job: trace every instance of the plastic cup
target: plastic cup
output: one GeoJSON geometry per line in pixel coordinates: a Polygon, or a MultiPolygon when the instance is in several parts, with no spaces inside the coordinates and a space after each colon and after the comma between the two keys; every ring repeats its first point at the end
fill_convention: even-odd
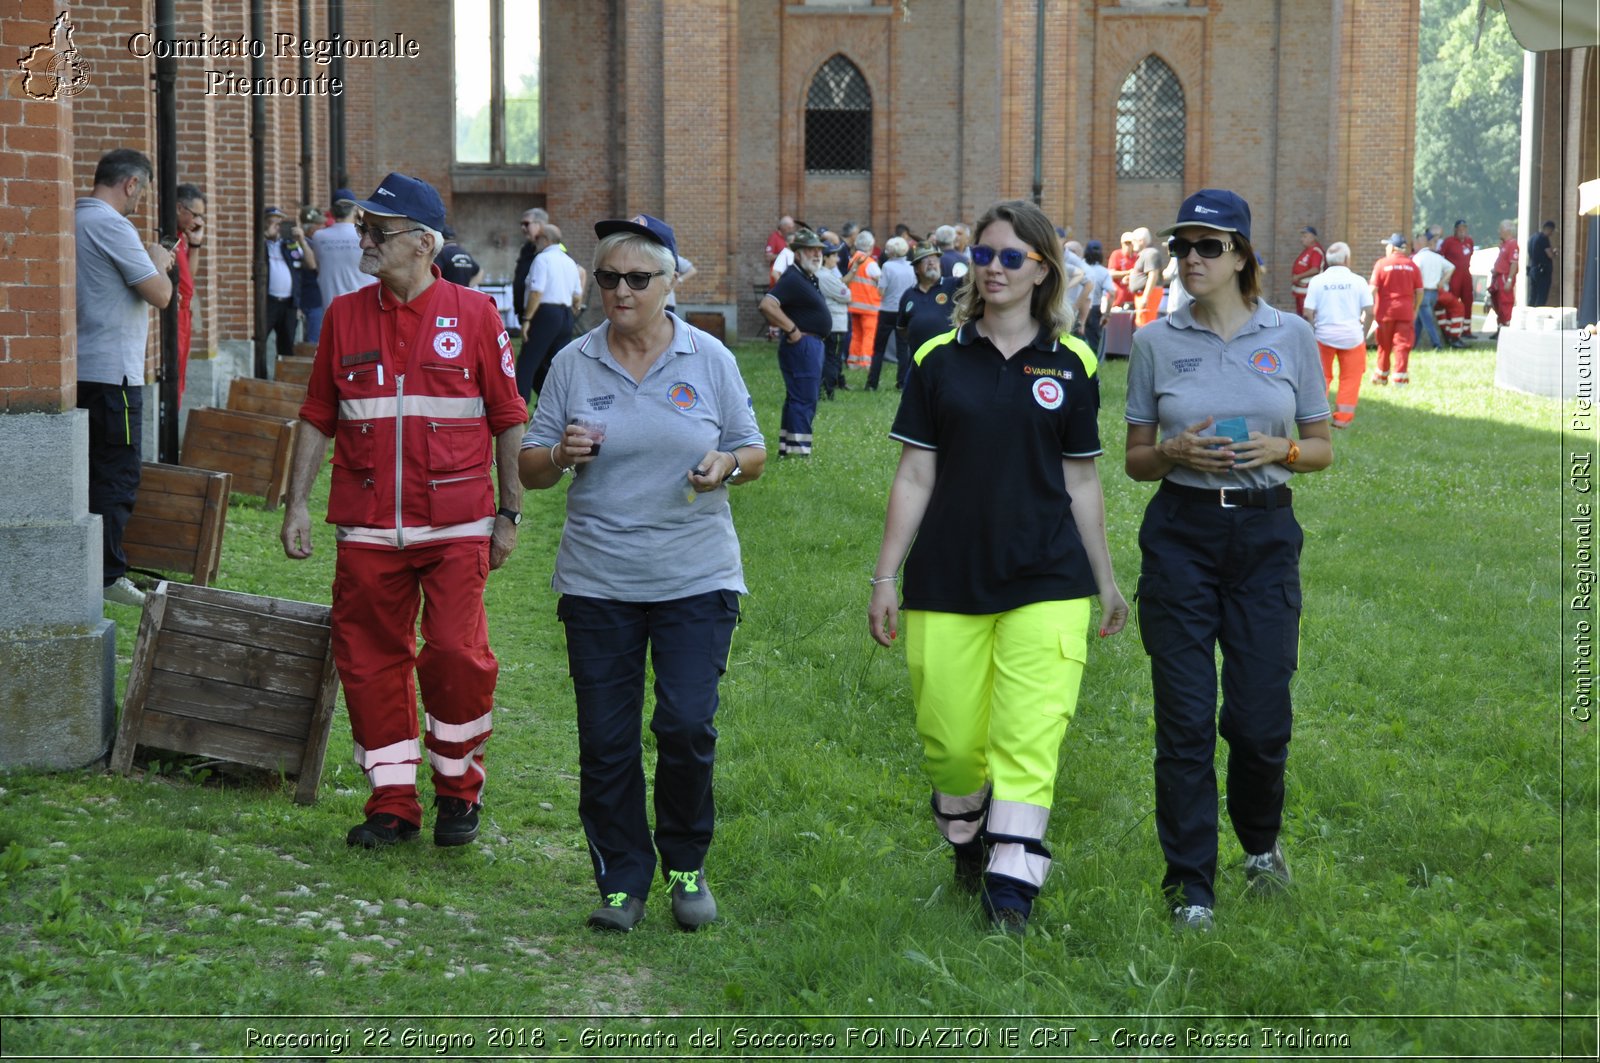
{"type": "Polygon", "coordinates": [[[606,422],[597,418],[580,416],[574,417],[569,421],[569,425],[578,427],[588,436],[591,442],[591,454],[597,456],[600,452],[602,443],[606,435],[606,422]]]}

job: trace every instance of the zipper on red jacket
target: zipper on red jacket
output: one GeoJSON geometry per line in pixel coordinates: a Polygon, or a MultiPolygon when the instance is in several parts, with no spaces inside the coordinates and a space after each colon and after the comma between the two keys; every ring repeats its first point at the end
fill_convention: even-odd
{"type": "Polygon", "coordinates": [[[402,516],[403,450],[404,441],[403,432],[404,410],[404,374],[396,374],[395,459],[395,526],[397,547],[403,549],[405,545],[402,516]]]}

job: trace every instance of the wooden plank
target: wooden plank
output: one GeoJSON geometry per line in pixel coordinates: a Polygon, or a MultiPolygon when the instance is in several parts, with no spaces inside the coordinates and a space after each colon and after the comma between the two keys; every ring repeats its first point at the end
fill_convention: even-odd
{"type": "Polygon", "coordinates": [[[296,342],[293,347],[293,353],[294,357],[309,360],[314,359],[318,347],[318,343],[306,342],[296,342]]]}
{"type": "Polygon", "coordinates": [[[199,718],[236,727],[301,740],[308,734],[314,707],[312,700],[254,688],[221,683],[186,674],[157,668],[152,670],[146,705],[147,711],[159,711],[175,716],[199,718]]]}
{"type": "Polygon", "coordinates": [[[330,637],[329,648],[324,661],[320,684],[313,714],[309,723],[304,755],[301,763],[295,801],[301,804],[313,804],[316,800],[316,793],[325,759],[335,708],[339,680],[334,662],[330,637]]]}
{"type": "Polygon", "coordinates": [[[135,749],[145,717],[145,706],[159,635],[167,601],[168,583],[163,581],[148,595],[144,606],[125,692],[122,717],[110,766],[113,771],[125,775],[129,773],[135,749]]]}
{"type": "Polygon", "coordinates": [[[293,357],[295,358],[278,358],[274,364],[274,379],[279,382],[298,386],[302,391],[301,400],[305,398],[303,392],[308,383],[314,362],[312,358],[293,357]]]}
{"type": "Polygon", "coordinates": [[[225,759],[234,762],[289,773],[296,771],[303,754],[302,743],[296,739],[233,727],[206,720],[171,715],[152,710],[146,712],[139,737],[139,744],[188,754],[225,759]]]}
{"type": "Polygon", "coordinates": [[[259,413],[282,417],[289,420],[298,420],[299,409],[305,398],[305,386],[282,382],[249,378],[236,378],[230,386],[228,408],[233,410],[259,413]]]}
{"type": "Polygon", "coordinates": [[[256,413],[210,407],[191,410],[189,424],[204,431],[221,432],[270,440],[279,437],[285,419],[256,413]]]}
{"type": "Polygon", "coordinates": [[[155,667],[234,684],[269,690],[310,699],[316,696],[321,680],[320,661],[264,648],[242,646],[187,634],[162,632],[154,663],[155,667]]]}
{"type": "MultiPolygon", "coordinates": [[[[142,481],[136,496],[134,516],[155,521],[198,524],[205,507],[205,495],[203,490],[194,494],[168,492],[149,487],[142,481]]],[[[212,474],[210,470],[190,469],[191,473],[197,474],[197,481],[203,481],[212,474]]]]}
{"type": "Polygon", "coordinates": [[[319,665],[327,653],[331,632],[326,623],[311,623],[283,617],[265,618],[260,614],[197,599],[186,600],[182,609],[169,616],[164,630],[250,647],[254,647],[315,659],[319,665]]]}
{"type": "Polygon", "coordinates": [[[326,627],[331,626],[331,608],[327,605],[243,593],[215,588],[199,588],[192,586],[179,586],[170,592],[185,603],[192,602],[208,603],[224,607],[251,611],[265,616],[284,617],[326,627]]]}
{"type": "Polygon", "coordinates": [[[263,487],[249,488],[247,482],[254,485],[269,485],[273,482],[274,456],[271,451],[244,452],[217,445],[207,440],[186,440],[181,459],[197,467],[229,473],[235,480],[234,489],[246,494],[265,495],[263,487]]]}
{"type": "Polygon", "coordinates": [[[226,520],[231,490],[232,478],[230,474],[222,473],[211,478],[204,503],[205,515],[202,521],[202,535],[196,549],[196,568],[194,582],[205,587],[219,574],[223,534],[227,526],[226,520]]]}
{"type": "MultiPolygon", "coordinates": [[[[202,514],[198,507],[190,506],[194,512],[193,519],[160,519],[148,513],[139,514],[139,508],[145,502],[141,494],[136,502],[134,517],[129,520],[124,536],[125,543],[130,540],[147,548],[187,554],[192,562],[195,548],[199,540],[199,519],[202,514]]],[[[186,565],[184,571],[192,571],[192,565],[186,565]]]]}
{"type": "Polygon", "coordinates": [[[152,462],[143,462],[141,469],[140,489],[156,494],[166,494],[199,499],[205,497],[208,485],[204,471],[185,467],[152,462]]]}

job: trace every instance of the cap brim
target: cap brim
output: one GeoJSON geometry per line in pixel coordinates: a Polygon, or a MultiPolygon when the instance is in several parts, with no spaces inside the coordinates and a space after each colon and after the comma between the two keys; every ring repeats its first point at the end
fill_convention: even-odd
{"type": "Polygon", "coordinates": [[[1235,227],[1223,226],[1197,221],[1183,221],[1161,229],[1154,235],[1163,237],[1172,235],[1181,229],[1197,227],[1237,234],[1241,231],[1235,227]]]}
{"type": "Polygon", "coordinates": [[[386,217],[408,217],[408,216],[371,201],[353,200],[354,204],[364,212],[386,217]]]}
{"type": "Polygon", "coordinates": [[[597,237],[601,239],[620,233],[629,233],[641,236],[651,241],[675,251],[660,235],[643,224],[622,220],[605,220],[594,223],[594,230],[597,237]]]}

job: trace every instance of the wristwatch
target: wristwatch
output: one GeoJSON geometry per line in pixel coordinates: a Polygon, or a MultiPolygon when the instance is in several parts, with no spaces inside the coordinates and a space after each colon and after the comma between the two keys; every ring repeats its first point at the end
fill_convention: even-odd
{"type": "Polygon", "coordinates": [[[742,473],[742,468],[739,462],[736,452],[730,451],[729,453],[733,460],[733,469],[724,477],[723,484],[739,478],[742,473]]]}
{"type": "Polygon", "coordinates": [[[520,525],[522,519],[522,515],[520,511],[516,511],[505,507],[500,507],[497,511],[496,517],[504,517],[512,522],[514,526],[520,525]]]}

